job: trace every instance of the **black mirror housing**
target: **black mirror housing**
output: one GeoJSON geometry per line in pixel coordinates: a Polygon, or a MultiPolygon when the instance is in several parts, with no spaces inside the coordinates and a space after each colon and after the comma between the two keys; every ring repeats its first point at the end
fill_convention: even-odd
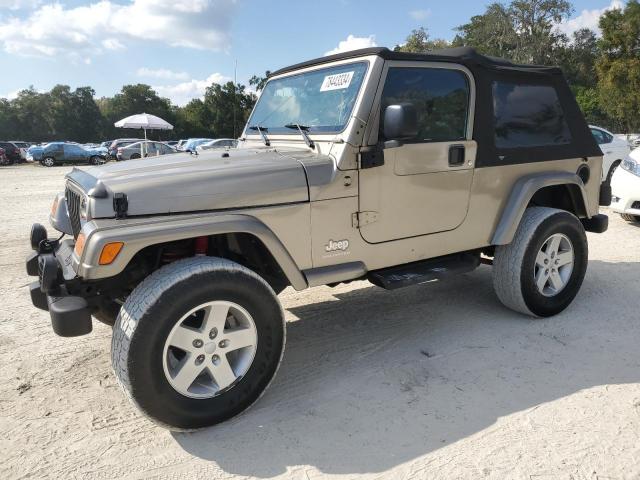
{"type": "Polygon", "coordinates": [[[404,140],[414,138],[418,135],[418,124],[417,111],[414,105],[410,103],[400,103],[402,104],[389,105],[384,111],[383,130],[384,136],[386,140],[404,140]]]}

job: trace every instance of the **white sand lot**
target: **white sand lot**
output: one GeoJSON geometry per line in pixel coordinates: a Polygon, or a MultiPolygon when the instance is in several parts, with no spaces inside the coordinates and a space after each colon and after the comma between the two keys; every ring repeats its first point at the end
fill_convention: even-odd
{"type": "Polygon", "coordinates": [[[31,222],[46,223],[53,195],[62,189],[66,167],[13,166],[0,168],[1,241],[0,272],[0,478],[67,479],[159,478],[208,479],[240,477],[314,479],[319,477],[417,479],[636,479],[640,478],[640,229],[612,214],[610,231],[603,235],[590,235],[590,262],[585,284],[573,305],[558,317],[535,321],[502,308],[493,294],[489,267],[440,283],[387,292],[363,282],[298,292],[288,289],[281,296],[288,320],[287,347],[280,372],[265,396],[245,414],[221,426],[191,434],[172,434],[141,418],[117,387],[110,368],[110,329],[97,323],[91,335],[66,340],[52,334],[48,314],[31,307],[24,266],[31,222]]]}

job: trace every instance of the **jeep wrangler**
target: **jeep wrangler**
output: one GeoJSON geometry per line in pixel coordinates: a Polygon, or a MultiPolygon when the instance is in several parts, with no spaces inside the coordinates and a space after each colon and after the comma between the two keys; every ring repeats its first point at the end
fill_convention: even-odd
{"type": "Polygon", "coordinates": [[[605,232],[609,221],[598,209],[611,201],[607,185],[600,186],[602,155],[559,68],[515,64],[483,56],[468,47],[415,55],[373,47],[325,57],[281,69],[271,75],[248,120],[237,149],[165,156],[74,170],[66,176],[66,188],[53,202],[49,223],[60,233],[50,237],[43,225],[33,225],[26,273],[40,278],[29,286],[33,305],[49,312],[55,334],[74,337],[92,331],[92,317],[113,327],[111,357],[116,379],[132,402],[151,419],[171,429],[194,429],[217,424],[245,410],[260,397],[276,373],[285,345],[285,320],[277,295],[289,285],[297,290],[364,279],[386,290],[419,284],[474,270],[482,263],[493,266],[493,283],[498,299],[507,307],[532,317],[547,317],[563,311],[577,295],[588,265],[587,232],[605,232]]]}

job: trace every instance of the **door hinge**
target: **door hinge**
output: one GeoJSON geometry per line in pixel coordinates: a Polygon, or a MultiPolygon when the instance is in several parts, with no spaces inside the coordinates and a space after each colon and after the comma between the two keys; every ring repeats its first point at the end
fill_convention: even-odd
{"type": "Polygon", "coordinates": [[[352,226],[355,228],[360,228],[366,225],[373,223],[377,221],[379,217],[379,213],[374,211],[364,211],[360,212],[356,212],[352,214],[352,226]]]}

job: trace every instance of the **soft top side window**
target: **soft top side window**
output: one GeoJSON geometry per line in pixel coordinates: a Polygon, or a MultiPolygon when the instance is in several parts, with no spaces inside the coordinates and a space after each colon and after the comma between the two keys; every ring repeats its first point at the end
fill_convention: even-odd
{"type": "Polygon", "coordinates": [[[493,81],[493,96],[494,119],[495,133],[495,144],[498,149],[521,148],[560,145],[570,144],[572,140],[568,125],[557,92],[553,86],[522,83],[518,82],[493,81]]]}
{"type": "Polygon", "coordinates": [[[462,140],[466,139],[469,106],[470,90],[469,82],[466,74],[459,70],[443,68],[403,67],[392,67],[388,70],[381,101],[381,121],[379,138],[384,138],[382,124],[385,109],[390,105],[405,103],[412,103],[417,110],[418,118],[418,134],[414,142],[441,142],[462,140]]]}

